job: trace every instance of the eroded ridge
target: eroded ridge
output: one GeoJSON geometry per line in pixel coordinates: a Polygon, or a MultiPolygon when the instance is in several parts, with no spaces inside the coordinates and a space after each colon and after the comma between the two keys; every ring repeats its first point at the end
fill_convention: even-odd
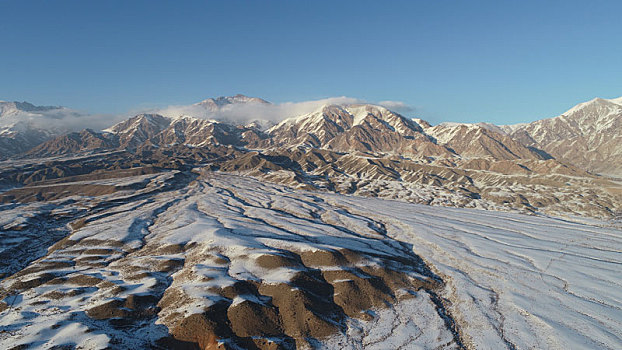
{"type": "MultiPolygon", "coordinates": [[[[395,201],[295,190],[246,177],[210,172],[185,186],[167,191],[150,191],[134,196],[122,191],[101,197],[79,197],[48,202],[56,213],[78,208],[99,208],[67,226],[72,233],[49,249],[45,255],[0,282],[0,347],[117,349],[134,348],[257,348],[261,349],[316,348],[347,349],[476,348],[619,349],[622,345],[621,293],[622,235],[619,229],[543,217],[467,209],[430,207],[395,201]]],[[[24,203],[1,213],[7,222],[33,206],[24,203]]],[[[32,243],[45,246],[45,238],[29,233],[32,243]]]]}
{"type": "Polygon", "coordinates": [[[312,348],[328,344],[348,348],[381,346],[392,341],[406,347],[418,345],[440,348],[461,347],[460,335],[450,325],[448,313],[435,296],[443,284],[413,252],[413,246],[388,237],[386,224],[368,215],[353,214],[346,209],[331,206],[318,196],[298,193],[251,180],[214,175],[193,183],[186,188],[121,204],[87,218],[66,238],[52,247],[47,255],[2,282],[3,294],[0,345],[40,348],[59,346],[93,348],[161,347],[170,348],[254,348],[265,349],[312,348]],[[401,314],[391,326],[386,325],[392,314],[401,314]],[[403,329],[415,332],[405,338],[403,329]],[[408,304],[408,313],[401,308],[408,304]]]}

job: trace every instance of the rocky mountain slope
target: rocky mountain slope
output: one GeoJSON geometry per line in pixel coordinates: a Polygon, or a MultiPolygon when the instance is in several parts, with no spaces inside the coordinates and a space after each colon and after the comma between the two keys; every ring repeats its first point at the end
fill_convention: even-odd
{"type": "Polygon", "coordinates": [[[64,123],[58,123],[58,120],[65,118],[79,118],[81,114],[77,112],[63,107],[47,106],[36,106],[26,102],[12,102],[0,101],[0,160],[23,153],[51,138],[67,133],[70,129],[64,123]]]}
{"type": "Polygon", "coordinates": [[[437,143],[445,145],[455,152],[455,153],[467,158],[486,158],[498,160],[533,159],[547,159],[552,158],[540,150],[525,145],[507,135],[498,132],[487,126],[475,124],[470,125],[460,124],[448,124],[450,123],[425,128],[425,132],[436,139],[437,143]]]}
{"type": "Polygon", "coordinates": [[[510,136],[525,145],[540,148],[544,150],[556,158],[581,167],[592,172],[618,175],[622,174],[622,98],[609,100],[596,98],[590,101],[577,105],[558,117],[542,120],[527,124],[504,126],[503,130],[510,136]]]}
{"type": "Polygon", "coordinates": [[[84,152],[90,152],[103,151],[116,148],[119,144],[117,135],[112,135],[96,132],[90,129],[86,129],[79,132],[74,132],[62,135],[47,141],[33,148],[27,152],[27,156],[40,157],[46,157],[60,155],[76,154],[84,152]]]}
{"type": "MultiPolygon", "coordinates": [[[[231,147],[236,154],[233,159],[219,158],[209,169],[248,175],[291,186],[367,196],[399,199],[425,204],[548,213],[552,215],[578,215],[612,219],[621,211],[622,193],[619,182],[590,174],[587,169],[542,149],[540,143],[519,142],[519,135],[525,135],[536,126],[525,125],[500,127],[484,123],[472,125],[446,123],[434,126],[420,119],[409,119],[380,106],[359,104],[355,105],[325,105],[313,112],[287,119],[265,130],[256,125],[240,125],[188,116],[166,117],[156,114],[140,114],[100,132],[87,130],[54,138],[30,150],[26,156],[39,158],[121,151],[130,152],[134,164],[169,164],[185,162],[191,149],[204,149],[198,154],[212,154],[222,147],[231,147]]],[[[610,127],[619,121],[606,121],[617,112],[616,104],[596,100],[576,108],[571,115],[580,114],[589,117],[596,111],[607,116],[595,121],[604,123],[601,129],[614,134],[618,131],[610,127]],[[594,103],[608,106],[604,109],[595,108],[594,103]]],[[[268,104],[264,101],[237,95],[229,98],[207,99],[205,104],[217,109],[237,103],[268,104]]],[[[555,137],[542,126],[539,131],[550,139],[569,132],[559,129],[555,137]]],[[[619,149],[615,135],[609,138],[619,149]]]]}
{"type": "MultiPolygon", "coordinates": [[[[104,130],[111,143],[105,147],[117,149],[135,149],[146,143],[158,145],[185,144],[196,147],[211,144],[235,145],[255,149],[310,147],[345,152],[356,152],[376,155],[389,154],[421,159],[429,158],[464,159],[483,158],[495,160],[540,159],[556,159],[594,173],[618,174],[622,155],[621,139],[622,107],[620,99],[596,99],[576,106],[560,116],[527,124],[499,126],[484,123],[470,124],[445,123],[434,126],[420,119],[409,119],[380,106],[370,105],[326,105],[311,113],[289,118],[262,132],[260,124],[240,125],[220,120],[206,119],[202,112],[213,113],[237,105],[257,106],[270,104],[262,99],[237,95],[230,97],[211,98],[190,106],[201,108],[187,110],[198,115],[179,115],[166,117],[156,114],[138,115],[104,130]]],[[[5,157],[25,152],[64,131],[58,128],[35,128],[31,122],[33,115],[75,113],[67,109],[55,107],[38,107],[25,103],[4,103],[2,109],[3,127],[0,140],[5,157]]],[[[50,147],[50,155],[77,151],[68,147],[64,152],[56,148],[60,140],[41,147],[29,154],[44,155],[46,147],[50,147]]],[[[95,149],[85,139],[86,150],[95,149]]]]}
{"type": "Polygon", "coordinates": [[[622,200],[621,183],[592,175],[578,168],[552,160],[508,160],[498,161],[482,159],[459,160],[450,164],[443,160],[426,163],[410,159],[364,156],[312,149],[289,151],[249,152],[212,165],[213,169],[256,177],[297,188],[327,191],[369,197],[380,197],[433,205],[544,213],[555,216],[573,215],[611,219],[620,213],[622,200]]]}
{"type": "Polygon", "coordinates": [[[118,148],[135,149],[168,127],[171,123],[170,119],[157,114],[141,114],[114,125],[104,131],[110,134],[116,135],[118,138],[118,148]]]}
{"type": "Polygon", "coordinates": [[[454,154],[448,149],[437,144],[424,133],[421,126],[414,121],[379,106],[371,105],[348,105],[344,106],[328,105],[312,113],[287,119],[266,131],[271,137],[274,145],[285,147],[295,147],[300,146],[329,149],[342,152],[386,153],[399,154],[411,157],[450,157],[454,154]]]}
{"type": "Polygon", "coordinates": [[[182,116],[171,120],[169,126],[148,140],[151,144],[163,146],[178,144],[187,145],[195,147],[199,147],[211,145],[232,145],[243,146],[247,144],[248,140],[257,141],[262,137],[257,129],[238,125],[238,126],[210,120],[197,119],[192,117],[182,116]]]}

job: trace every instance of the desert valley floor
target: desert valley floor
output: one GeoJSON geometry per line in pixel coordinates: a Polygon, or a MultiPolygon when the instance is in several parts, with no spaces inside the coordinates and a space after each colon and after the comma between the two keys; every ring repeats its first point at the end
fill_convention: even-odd
{"type": "Polygon", "coordinates": [[[247,177],[211,172],[190,177],[175,171],[83,183],[76,182],[74,186],[116,186],[117,191],[20,204],[3,204],[0,214],[0,254],[3,262],[0,273],[0,348],[50,348],[55,346],[87,349],[120,348],[254,348],[414,349],[419,348],[446,349],[622,349],[622,230],[595,222],[580,223],[542,216],[471,209],[428,206],[390,200],[296,190],[247,177]]]}

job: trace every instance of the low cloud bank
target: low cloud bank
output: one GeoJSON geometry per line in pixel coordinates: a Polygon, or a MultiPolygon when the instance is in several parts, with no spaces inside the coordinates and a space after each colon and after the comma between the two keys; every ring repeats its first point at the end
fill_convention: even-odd
{"type": "Polygon", "coordinates": [[[158,110],[152,110],[152,112],[171,117],[186,115],[204,119],[212,119],[228,121],[236,123],[246,123],[254,121],[262,121],[270,123],[274,123],[279,122],[287,118],[312,112],[328,104],[344,104],[363,103],[364,101],[355,98],[345,97],[333,97],[325,99],[299,102],[288,102],[276,104],[256,103],[252,102],[246,103],[224,105],[217,109],[211,109],[199,104],[180,106],[170,106],[166,108],[158,110]]]}
{"type": "Polygon", "coordinates": [[[126,118],[126,116],[119,115],[99,114],[89,114],[84,112],[62,107],[47,107],[37,110],[26,111],[12,108],[4,110],[0,122],[0,130],[7,132],[22,132],[32,128],[46,130],[52,133],[62,133],[82,130],[88,128],[95,130],[102,130],[126,118]]]}
{"type": "Polygon", "coordinates": [[[403,102],[399,101],[381,101],[377,103],[377,104],[382,106],[388,109],[401,114],[407,114],[415,112],[415,108],[403,102]]]}
{"type": "Polygon", "coordinates": [[[157,110],[152,110],[151,113],[158,113],[170,117],[174,117],[185,115],[206,119],[213,119],[233,122],[236,123],[247,123],[255,121],[259,121],[268,124],[277,123],[287,118],[293,117],[313,112],[325,105],[331,104],[344,105],[348,104],[369,103],[380,105],[399,113],[412,113],[415,109],[400,101],[383,101],[375,103],[356,98],[342,96],[316,100],[297,102],[287,102],[276,104],[254,103],[229,104],[216,109],[210,109],[199,104],[180,106],[170,106],[166,108],[157,110]]]}
{"type": "Polygon", "coordinates": [[[109,127],[132,116],[143,113],[155,113],[170,117],[176,117],[184,115],[205,119],[213,119],[235,123],[244,124],[256,121],[265,126],[279,122],[287,118],[313,112],[325,105],[330,104],[344,105],[348,104],[369,103],[380,105],[402,114],[412,113],[415,109],[402,102],[398,101],[383,101],[375,103],[351,97],[342,96],[316,100],[297,102],[287,102],[275,104],[254,102],[228,104],[216,108],[201,104],[170,106],[164,108],[135,110],[130,113],[120,115],[90,114],[62,107],[35,111],[18,111],[12,114],[4,114],[0,120],[0,129],[9,127],[14,128],[25,128],[29,126],[52,131],[77,131],[87,128],[100,131],[109,127]]]}

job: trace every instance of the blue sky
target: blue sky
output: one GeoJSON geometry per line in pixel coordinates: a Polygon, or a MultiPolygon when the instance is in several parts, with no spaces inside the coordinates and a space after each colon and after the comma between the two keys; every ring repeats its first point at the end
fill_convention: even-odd
{"type": "Polygon", "coordinates": [[[401,101],[417,109],[408,116],[419,116],[434,122],[447,121],[513,123],[555,116],[577,103],[596,97],[610,98],[622,96],[622,20],[622,2],[616,1],[300,1],[0,1],[0,99],[66,106],[96,113],[122,113],[143,108],[194,103],[208,97],[241,93],[275,102],[300,101],[339,96],[348,96],[373,101],[401,101]]]}

